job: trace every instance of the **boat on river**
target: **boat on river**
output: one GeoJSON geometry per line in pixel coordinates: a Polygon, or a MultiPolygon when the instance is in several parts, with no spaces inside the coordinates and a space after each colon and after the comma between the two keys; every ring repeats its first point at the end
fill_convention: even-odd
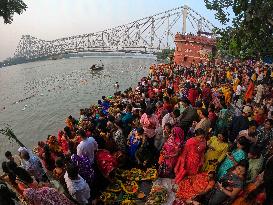
{"type": "Polygon", "coordinates": [[[102,65],[93,64],[90,68],[90,70],[102,70],[104,67],[103,63],[102,65]]]}

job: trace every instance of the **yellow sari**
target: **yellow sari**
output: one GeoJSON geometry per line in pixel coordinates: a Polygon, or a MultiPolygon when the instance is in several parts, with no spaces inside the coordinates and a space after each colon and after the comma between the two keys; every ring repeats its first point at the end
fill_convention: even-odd
{"type": "Polygon", "coordinates": [[[229,88],[227,87],[222,87],[222,91],[224,95],[225,101],[226,104],[231,103],[231,93],[229,88]]]}
{"type": "Polygon", "coordinates": [[[205,156],[205,161],[202,170],[207,172],[214,171],[216,170],[217,166],[225,157],[228,150],[228,143],[224,142],[220,142],[216,136],[214,136],[210,138],[210,139],[207,143],[209,148],[206,153],[205,156]],[[210,161],[212,160],[216,161],[214,162],[210,161]]]}
{"type": "Polygon", "coordinates": [[[226,78],[229,80],[233,79],[232,78],[232,76],[230,71],[227,71],[226,74],[226,78]]]}

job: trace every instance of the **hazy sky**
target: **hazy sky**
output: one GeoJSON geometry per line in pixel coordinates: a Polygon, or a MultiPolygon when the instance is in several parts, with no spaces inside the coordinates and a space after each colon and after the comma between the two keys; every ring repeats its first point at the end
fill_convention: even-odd
{"type": "Polygon", "coordinates": [[[14,20],[12,24],[4,24],[2,19],[0,17],[0,61],[8,57],[12,56],[22,35],[27,34],[46,40],[52,40],[57,38],[86,33],[91,33],[116,26],[154,14],[186,4],[198,12],[209,20],[218,27],[219,23],[214,18],[213,12],[207,10],[203,0],[127,0],[23,0],[29,6],[23,14],[14,16],[14,20]]]}

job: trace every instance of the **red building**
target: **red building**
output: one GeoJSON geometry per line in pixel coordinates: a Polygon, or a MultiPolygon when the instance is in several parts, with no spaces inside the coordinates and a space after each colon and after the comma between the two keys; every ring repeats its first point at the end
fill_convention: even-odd
{"type": "Polygon", "coordinates": [[[190,66],[192,62],[193,63],[197,63],[204,62],[208,61],[208,56],[212,53],[216,43],[215,39],[214,39],[204,36],[184,35],[177,33],[175,36],[175,40],[176,48],[174,54],[174,63],[177,64],[181,65],[190,66]]]}

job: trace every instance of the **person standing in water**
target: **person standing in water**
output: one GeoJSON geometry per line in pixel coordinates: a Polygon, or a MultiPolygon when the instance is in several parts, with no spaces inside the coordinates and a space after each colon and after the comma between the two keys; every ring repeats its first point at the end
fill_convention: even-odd
{"type": "Polygon", "coordinates": [[[119,90],[119,83],[117,81],[114,85],[115,90],[116,94],[119,90]]]}

